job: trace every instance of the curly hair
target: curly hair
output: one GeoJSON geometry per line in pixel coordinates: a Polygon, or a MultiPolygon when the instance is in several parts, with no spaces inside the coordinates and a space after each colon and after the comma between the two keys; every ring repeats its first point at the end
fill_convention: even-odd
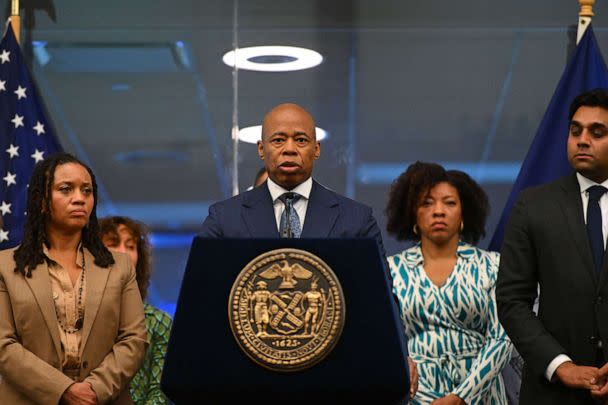
{"type": "Polygon", "coordinates": [[[111,254],[103,244],[99,236],[99,226],[96,214],[97,200],[97,185],[95,177],[91,169],[71,154],[61,152],[49,156],[35,166],[28,186],[27,217],[24,232],[24,239],[13,255],[16,265],[14,270],[31,279],[33,270],[47,259],[43,252],[43,244],[48,245],[46,227],[50,220],[51,206],[51,195],[55,171],[58,166],[70,163],[78,164],[86,169],[92,180],[94,202],[88,223],[82,230],[81,241],[82,245],[88,249],[95,258],[94,262],[97,266],[106,268],[115,263],[111,254]]]}
{"type": "Polygon", "coordinates": [[[416,212],[422,196],[429,192],[431,188],[440,183],[448,183],[457,190],[461,202],[463,222],[464,226],[461,232],[461,239],[469,243],[476,244],[485,234],[485,224],[489,211],[489,204],[487,195],[481,187],[468,175],[462,171],[452,170],[445,170],[441,165],[433,163],[417,162],[410,165],[393,183],[390,190],[388,202],[385,211],[387,218],[387,231],[399,240],[419,240],[420,236],[415,234],[413,229],[416,222],[416,212]]]}
{"type": "Polygon", "coordinates": [[[136,271],[136,278],[142,300],[145,300],[150,282],[152,265],[151,254],[151,249],[148,236],[148,229],[144,224],[127,217],[119,216],[113,216],[100,219],[100,236],[102,240],[108,236],[119,241],[118,229],[120,225],[124,225],[131,234],[136,242],[136,246],[138,257],[137,263],[135,267],[136,271]]]}

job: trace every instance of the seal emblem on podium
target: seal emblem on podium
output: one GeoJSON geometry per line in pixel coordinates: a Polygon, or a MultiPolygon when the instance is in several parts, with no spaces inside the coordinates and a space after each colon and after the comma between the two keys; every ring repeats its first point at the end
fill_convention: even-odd
{"type": "Polygon", "coordinates": [[[286,372],[301,370],[311,367],[324,359],[335,346],[340,337],[345,321],[345,305],[343,291],[338,279],[332,270],[322,259],[307,251],[297,249],[285,248],[274,250],[261,254],[246,265],[237,277],[231,290],[228,305],[229,322],[236,341],[243,352],[256,363],[273,371],[286,372]]]}

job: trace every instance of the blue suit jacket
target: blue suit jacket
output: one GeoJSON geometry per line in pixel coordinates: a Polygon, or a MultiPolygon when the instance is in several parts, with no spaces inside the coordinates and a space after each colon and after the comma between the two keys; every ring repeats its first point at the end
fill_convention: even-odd
{"type": "MultiPolygon", "coordinates": [[[[313,181],[301,238],[337,238],[370,237],[377,238],[381,255],[385,257],[385,253],[380,230],[372,214],[372,209],[365,205],[354,201],[338,194],[313,181]]],[[[266,183],[249,191],[223,201],[213,204],[209,209],[209,214],[203,224],[203,229],[199,236],[215,238],[279,238],[271,195],[266,183]]]]}

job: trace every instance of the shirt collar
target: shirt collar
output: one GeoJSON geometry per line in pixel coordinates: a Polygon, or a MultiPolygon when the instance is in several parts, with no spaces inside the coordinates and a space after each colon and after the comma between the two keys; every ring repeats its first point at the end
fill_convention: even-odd
{"type": "MultiPolygon", "coordinates": [[[[82,267],[84,251],[84,249],[81,241],[78,246],[77,253],[76,264],[80,267],[82,267]]],[[[45,256],[48,264],[55,266],[57,263],[49,257],[49,250],[46,244],[47,243],[43,243],[43,253],[45,256]]]]}
{"type": "MultiPolygon", "coordinates": [[[[422,265],[424,261],[421,248],[421,244],[422,243],[418,242],[409,249],[406,250],[406,260],[411,268],[412,267],[422,265]]],[[[475,254],[475,247],[461,240],[459,240],[457,248],[457,257],[467,260],[475,254]]]]}
{"type": "Polygon", "coordinates": [[[580,188],[580,192],[582,193],[587,191],[590,187],[597,185],[604,186],[602,187],[608,188],[608,179],[601,183],[597,183],[585,177],[579,173],[577,171],[576,175],[580,188]]]}
{"type": "Polygon", "coordinates": [[[303,198],[307,200],[309,199],[313,183],[312,177],[309,177],[308,179],[291,190],[285,189],[274,182],[269,178],[267,180],[267,185],[272,198],[274,204],[280,196],[285,193],[290,192],[297,193],[303,198]]]}

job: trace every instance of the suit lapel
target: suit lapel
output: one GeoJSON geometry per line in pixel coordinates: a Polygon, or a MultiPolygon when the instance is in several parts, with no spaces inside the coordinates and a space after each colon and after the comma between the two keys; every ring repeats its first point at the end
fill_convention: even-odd
{"type": "Polygon", "coordinates": [[[579,185],[575,175],[572,175],[561,185],[564,192],[564,198],[559,199],[561,205],[565,213],[565,217],[569,227],[573,241],[577,248],[582,259],[582,263],[594,284],[598,283],[597,275],[593,263],[592,254],[586,230],[586,226],[584,221],[584,217],[579,185]]]}
{"type": "Polygon", "coordinates": [[[61,350],[61,345],[58,322],[52,295],[51,282],[46,261],[38,266],[32,272],[32,278],[24,277],[31,290],[37,302],[53,341],[53,343],[59,359],[62,359],[61,350]]]}
{"type": "Polygon", "coordinates": [[[94,258],[87,248],[84,249],[85,261],[86,297],[85,302],[85,307],[84,322],[82,332],[82,340],[80,346],[80,352],[81,356],[85,346],[101,302],[111,267],[105,268],[98,267],[94,262],[94,258]]]}
{"type": "Polygon", "coordinates": [[[339,203],[335,195],[324,187],[319,184],[314,180],[308,203],[304,225],[301,236],[303,238],[321,238],[328,237],[334,226],[338,216],[339,210],[339,203]]]}
{"type": "Polygon", "coordinates": [[[278,238],[279,236],[272,199],[266,183],[255,188],[243,196],[241,215],[242,219],[246,226],[250,237],[263,238],[278,238]]]}
{"type": "Polygon", "coordinates": [[[608,269],[608,249],[605,248],[605,254],[604,252],[602,271],[601,269],[599,284],[599,289],[600,289],[604,288],[608,279],[608,273],[607,275],[608,269]]]}

